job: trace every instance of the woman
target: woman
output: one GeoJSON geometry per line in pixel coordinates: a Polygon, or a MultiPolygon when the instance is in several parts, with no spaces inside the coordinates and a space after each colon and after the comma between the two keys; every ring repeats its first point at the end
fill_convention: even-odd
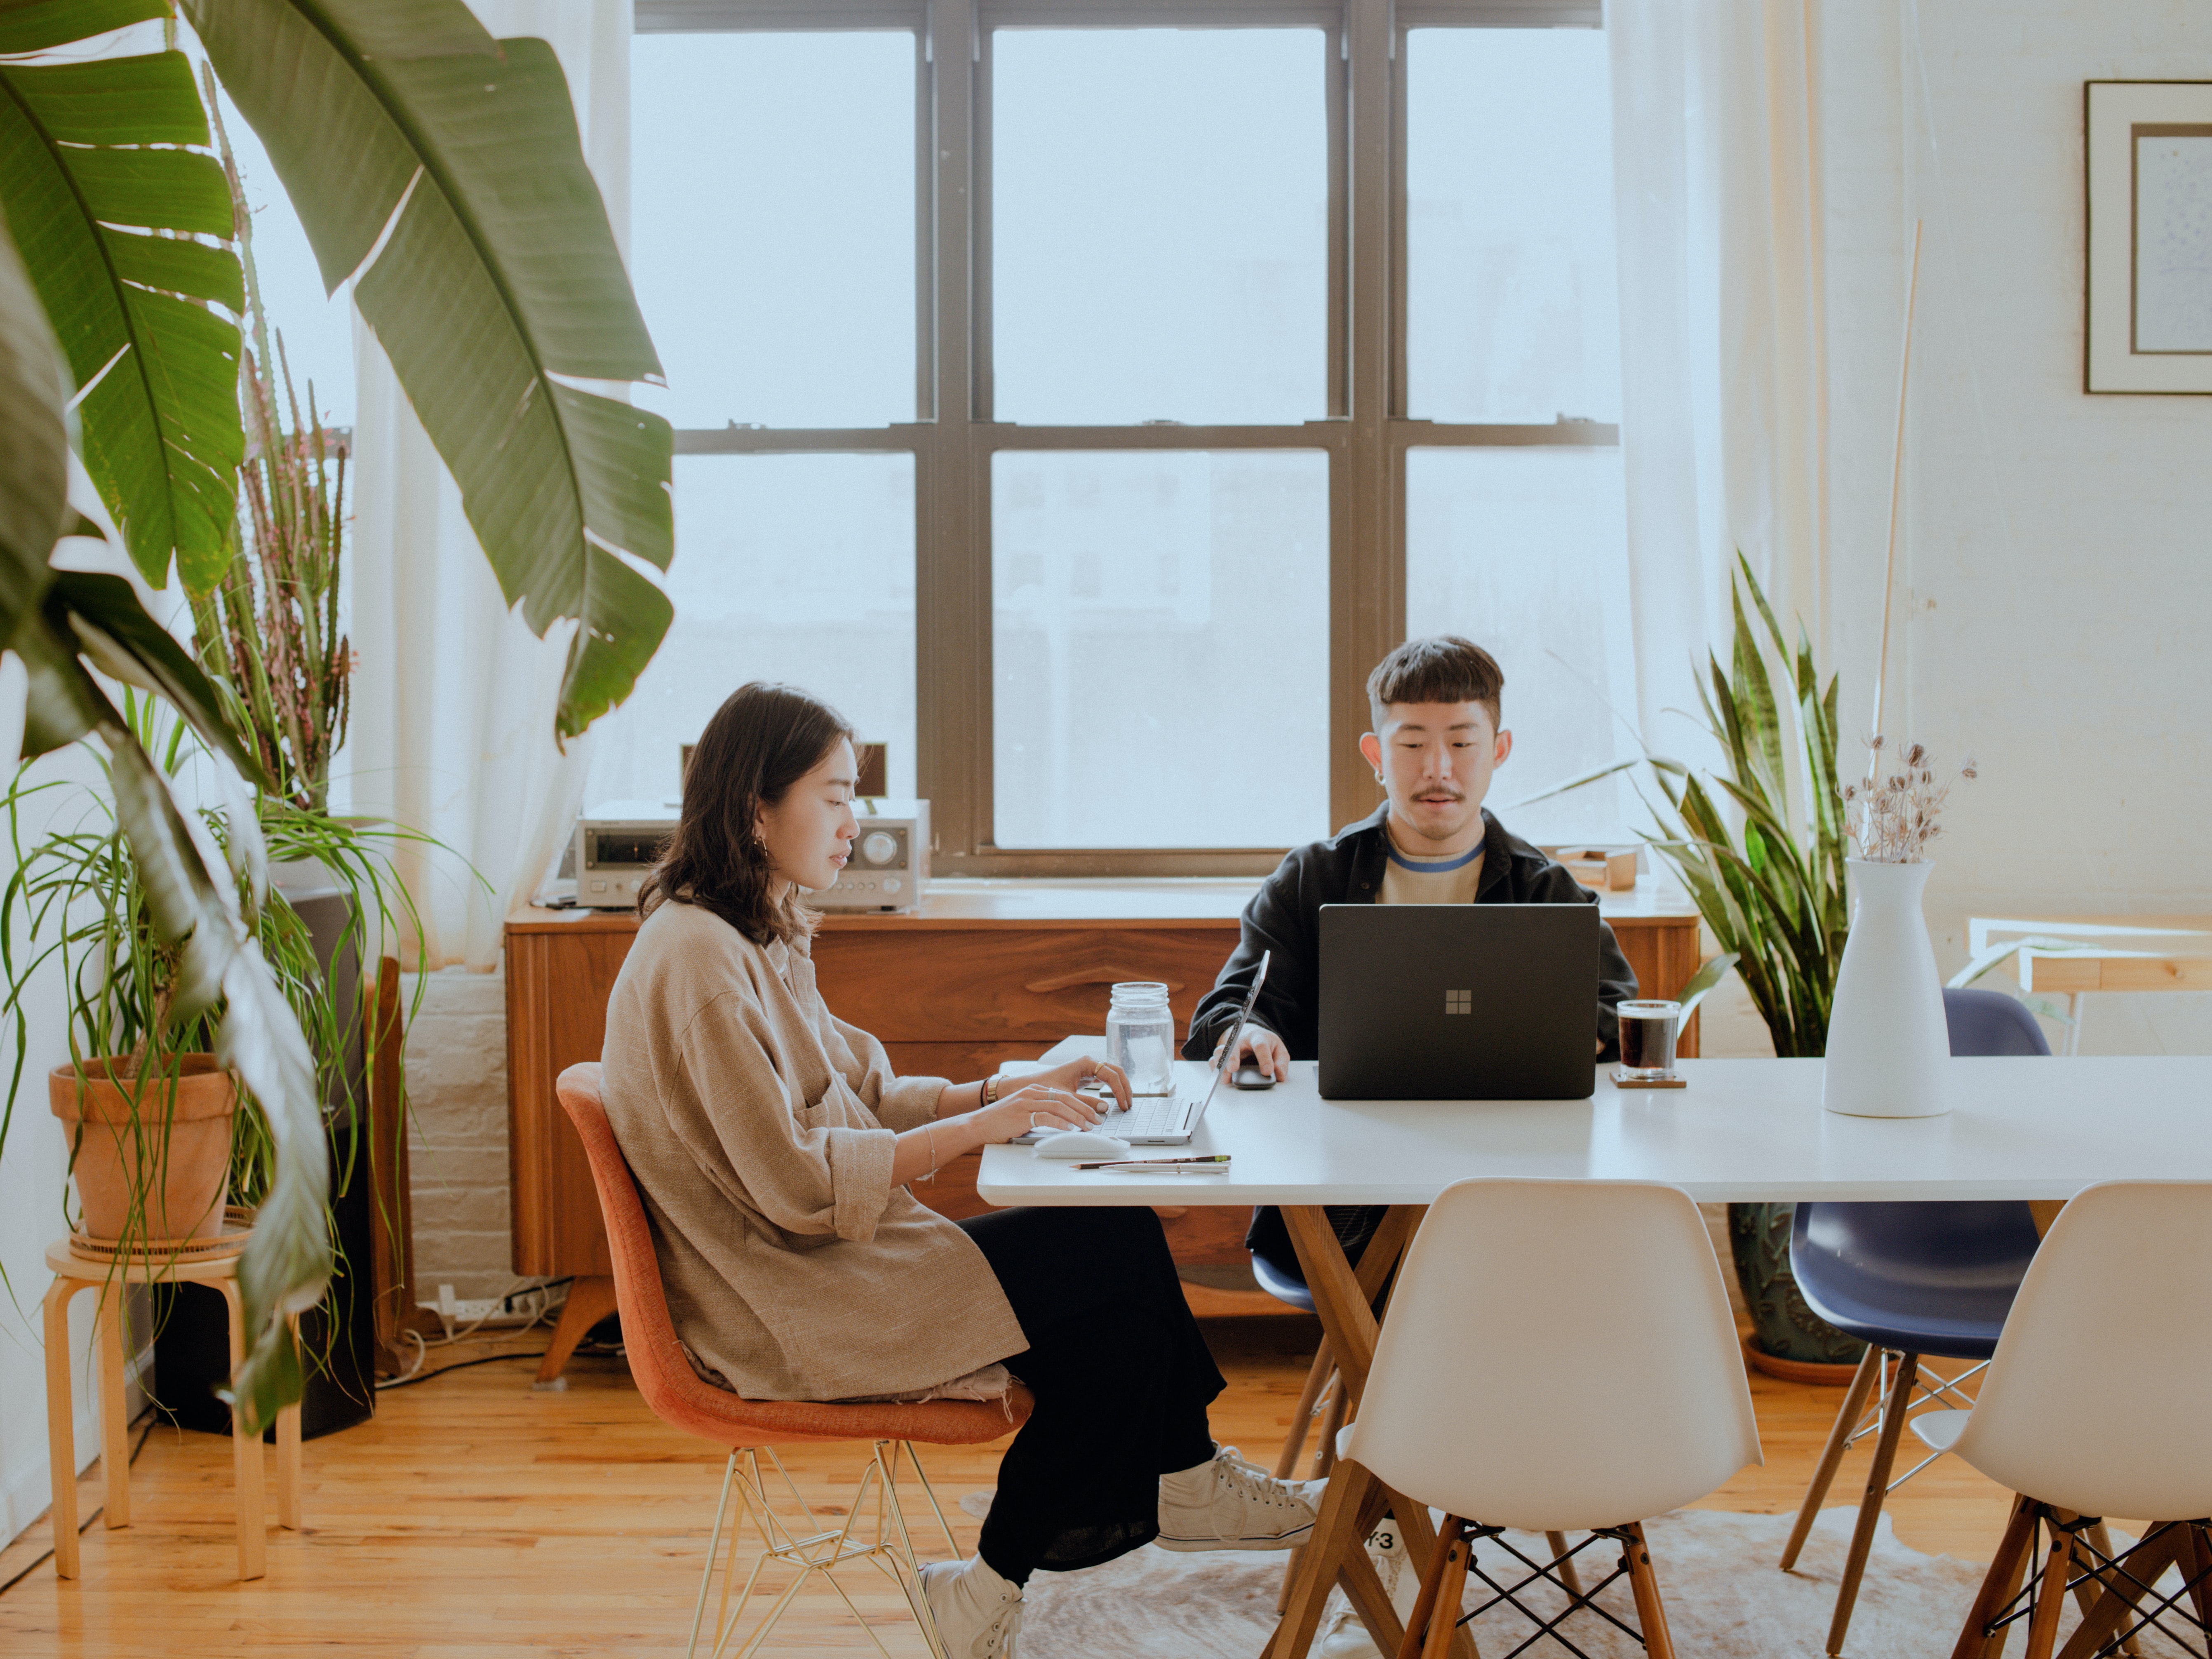
{"type": "Polygon", "coordinates": [[[830,1400],[977,1393],[974,1374],[1000,1361],[1035,1394],[1036,1409],[1006,1454],[976,1558],[923,1568],[924,1598],[948,1654],[964,1659],[1011,1654],[1029,1573],[1098,1565],[1154,1540],[1178,1550],[1291,1548],[1311,1531],[1322,1484],[1278,1481],[1213,1443],[1206,1407],[1225,1385],[1186,1305],[1158,1219],[1148,1209],[1012,1209],[953,1224],[919,1203],[905,1188],[948,1160],[1040,1126],[1089,1127],[1100,1114],[1076,1087],[1099,1079],[1127,1109],[1127,1081],[1112,1065],[1081,1060],[1012,1085],[895,1077],[877,1040],[831,1016],[817,994],[799,892],[831,885],[857,834],[851,730],[833,710],[793,688],[755,683],[726,700],[692,752],[677,831],[640,894],[642,924],[610,998],[602,1082],[608,1115],[643,1194],[677,1329],[701,1372],[749,1398],[830,1400]]]}

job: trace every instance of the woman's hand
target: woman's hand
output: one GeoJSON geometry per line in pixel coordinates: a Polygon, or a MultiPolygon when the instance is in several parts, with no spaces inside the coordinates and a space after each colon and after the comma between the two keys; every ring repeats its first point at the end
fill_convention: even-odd
{"type": "Polygon", "coordinates": [[[1073,1091],[1089,1084],[1102,1084],[1112,1094],[1119,1110],[1127,1111],[1132,1103],[1130,1086],[1123,1069],[1110,1062],[1085,1057],[1072,1060],[1053,1069],[1031,1075],[1026,1082],[1046,1085],[1064,1091],[1073,1091]]]}
{"type": "Polygon", "coordinates": [[[989,1106],[981,1108],[968,1115],[986,1145],[1010,1141],[1034,1128],[1053,1131],[1095,1127],[1101,1115],[1091,1102],[1069,1089],[1046,1081],[1058,1073],[1027,1079],[1023,1086],[989,1106]]]}

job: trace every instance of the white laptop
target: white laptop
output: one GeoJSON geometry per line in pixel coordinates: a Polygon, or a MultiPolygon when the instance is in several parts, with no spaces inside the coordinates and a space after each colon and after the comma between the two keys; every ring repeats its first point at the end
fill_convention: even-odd
{"type": "Polygon", "coordinates": [[[1234,1072],[1243,1033],[1266,976],[1272,952],[1263,952],[1248,995],[1225,1041],[1216,1052],[1202,1087],[1162,1095],[1137,1097],[1127,1115],[1108,1108],[1096,1128],[1135,1146],[1185,1146],[1192,1139],[1211,1102],[1225,1078],[1234,1072]]]}

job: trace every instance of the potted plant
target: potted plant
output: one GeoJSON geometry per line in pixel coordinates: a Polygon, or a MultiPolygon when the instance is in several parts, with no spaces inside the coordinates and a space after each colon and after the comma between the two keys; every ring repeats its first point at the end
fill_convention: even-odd
{"type": "MultiPolygon", "coordinates": [[[[153,945],[176,956],[168,1020],[210,1019],[216,1053],[260,1106],[270,1183],[240,1270],[249,1346],[233,1382],[250,1427],[298,1396],[300,1372],[286,1318],[316,1303],[331,1268],[317,1066],[240,897],[258,887],[204,846],[111,691],[118,681],[166,700],[216,762],[257,787],[283,787],[228,725],[222,694],[121,579],[55,568],[56,542],[94,529],[66,499],[72,410],[80,455],[143,580],[204,593],[228,566],[244,433],[236,387],[242,296],[199,89],[180,51],[118,56],[66,48],[142,18],[191,22],[219,80],[267,143],[331,288],[346,280],[459,489],[464,507],[505,590],[540,636],[565,619],[577,623],[555,719],[556,738],[576,734],[627,694],[666,630],[672,608],[647,574],[673,556],[668,422],[570,382],[658,379],[661,372],[581,152],[565,78],[544,41],[493,39],[460,0],[355,0],[340,14],[306,0],[123,0],[8,9],[0,32],[0,97],[27,118],[0,125],[0,168],[16,180],[0,246],[0,642],[28,672],[22,758],[94,739],[153,945]],[[363,142],[383,161],[359,166],[363,142]],[[455,355],[456,331],[479,349],[455,355]]],[[[251,807],[227,818],[230,846],[252,853],[251,807]]]]}
{"type": "MultiPolygon", "coordinates": [[[[19,1057],[28,1036],[26,993],[50,969],[62,983],[70,1060],[47,1076],[50,1109],[68,1125],[79,1207],[70,1229],[111,1253],[160,1256],[224,1231],[227,1200],[249,1203],[266,1193],[270,1149],[280,1133],[252,1089],[241,1089],[234,1066],[218,1054],[228,998],[194,994],[190,941],[165,939],[158,920],[157,879],[132,842],[117,806],[118,761],[112,747],[87,743],[98,781],[36,781],[32,762],[21,764],[3,797],[15,868],[0,896],[0,1012],[13,1022],[19,1057]]],[[[235,790],[223,805],[201,810],[198,820],[259,963],[271,969],[296,1018],[313,975],[295,919],[269,902],[262,838],[251,799],[235,790]]],[[[201,749],[185,726],[155,700],[125,691],[122,720],[140,751],[161,751],[171,781],[201,749]]],[[[3,1111],[11,1114],[22,1082],[19,1060],[3,1111]]]]}
{"type": "MultiPolygon", "coordinates": [[[[1747,561],[1738,553],[1741,587],[1732,577],[1734,624],[1729,667],[1711,653],[1699,689],[1705,719],[1723,758],[1709,783],[1682,763],[1649,756],[1666,803],[1652,809],[1666,834],[1647,840],[1674,869],[1750,995],[1780,1057],[1821,1057],[1849,925],[1846,818],[1838,768],[1837,678],[1821,685],[1802,623],[1791,648],[1747,561]],[[1770,641],[1779,664],[1779,693],[1765,651],[1770,641]],[[1754,629],[1745,606],[1747,589],[1764,630],[1754,629]]],[[[1843,1366],[1855,1364],[1864,1346],[1820,1320],[1806,1304],[1789,1267],[1792,1204],[1735,1203],[1728,1206],[1732,1255],[1760,1355],[1788,1363],[1843,1366]]]]}

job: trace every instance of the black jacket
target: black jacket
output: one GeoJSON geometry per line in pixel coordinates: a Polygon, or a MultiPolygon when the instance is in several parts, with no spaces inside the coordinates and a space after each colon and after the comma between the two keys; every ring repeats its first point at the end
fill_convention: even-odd
{"type": "MultiPolygon", "coordinates": [[[[1261,953],[1273,951],[1268,976],[1255,1006],[1254,1019],[1281,1038],[1294,1060],[1317,1058],[1319,909],[1327,903],[1378,902],[1388,858],[1386,802],[1372,816],[1328,840],[1292,850],[1248,905],[1243,915],[1240,942],[1194,1015],[1183,1054],[1188,1059],[1208,1059],[1243,1002],[1261,953]]],[[[1476,901],[1480,903],[1596,903],[1599,897],[1532,846],[1512,836],[1486,810],[1484,859],[1476,901]]],[[[1601,923],[1596,1011],[1603,1062],[1618,1059],[1617,1003],[1637,996],[1638,982],[1610,927],[1601,923]]]]}

